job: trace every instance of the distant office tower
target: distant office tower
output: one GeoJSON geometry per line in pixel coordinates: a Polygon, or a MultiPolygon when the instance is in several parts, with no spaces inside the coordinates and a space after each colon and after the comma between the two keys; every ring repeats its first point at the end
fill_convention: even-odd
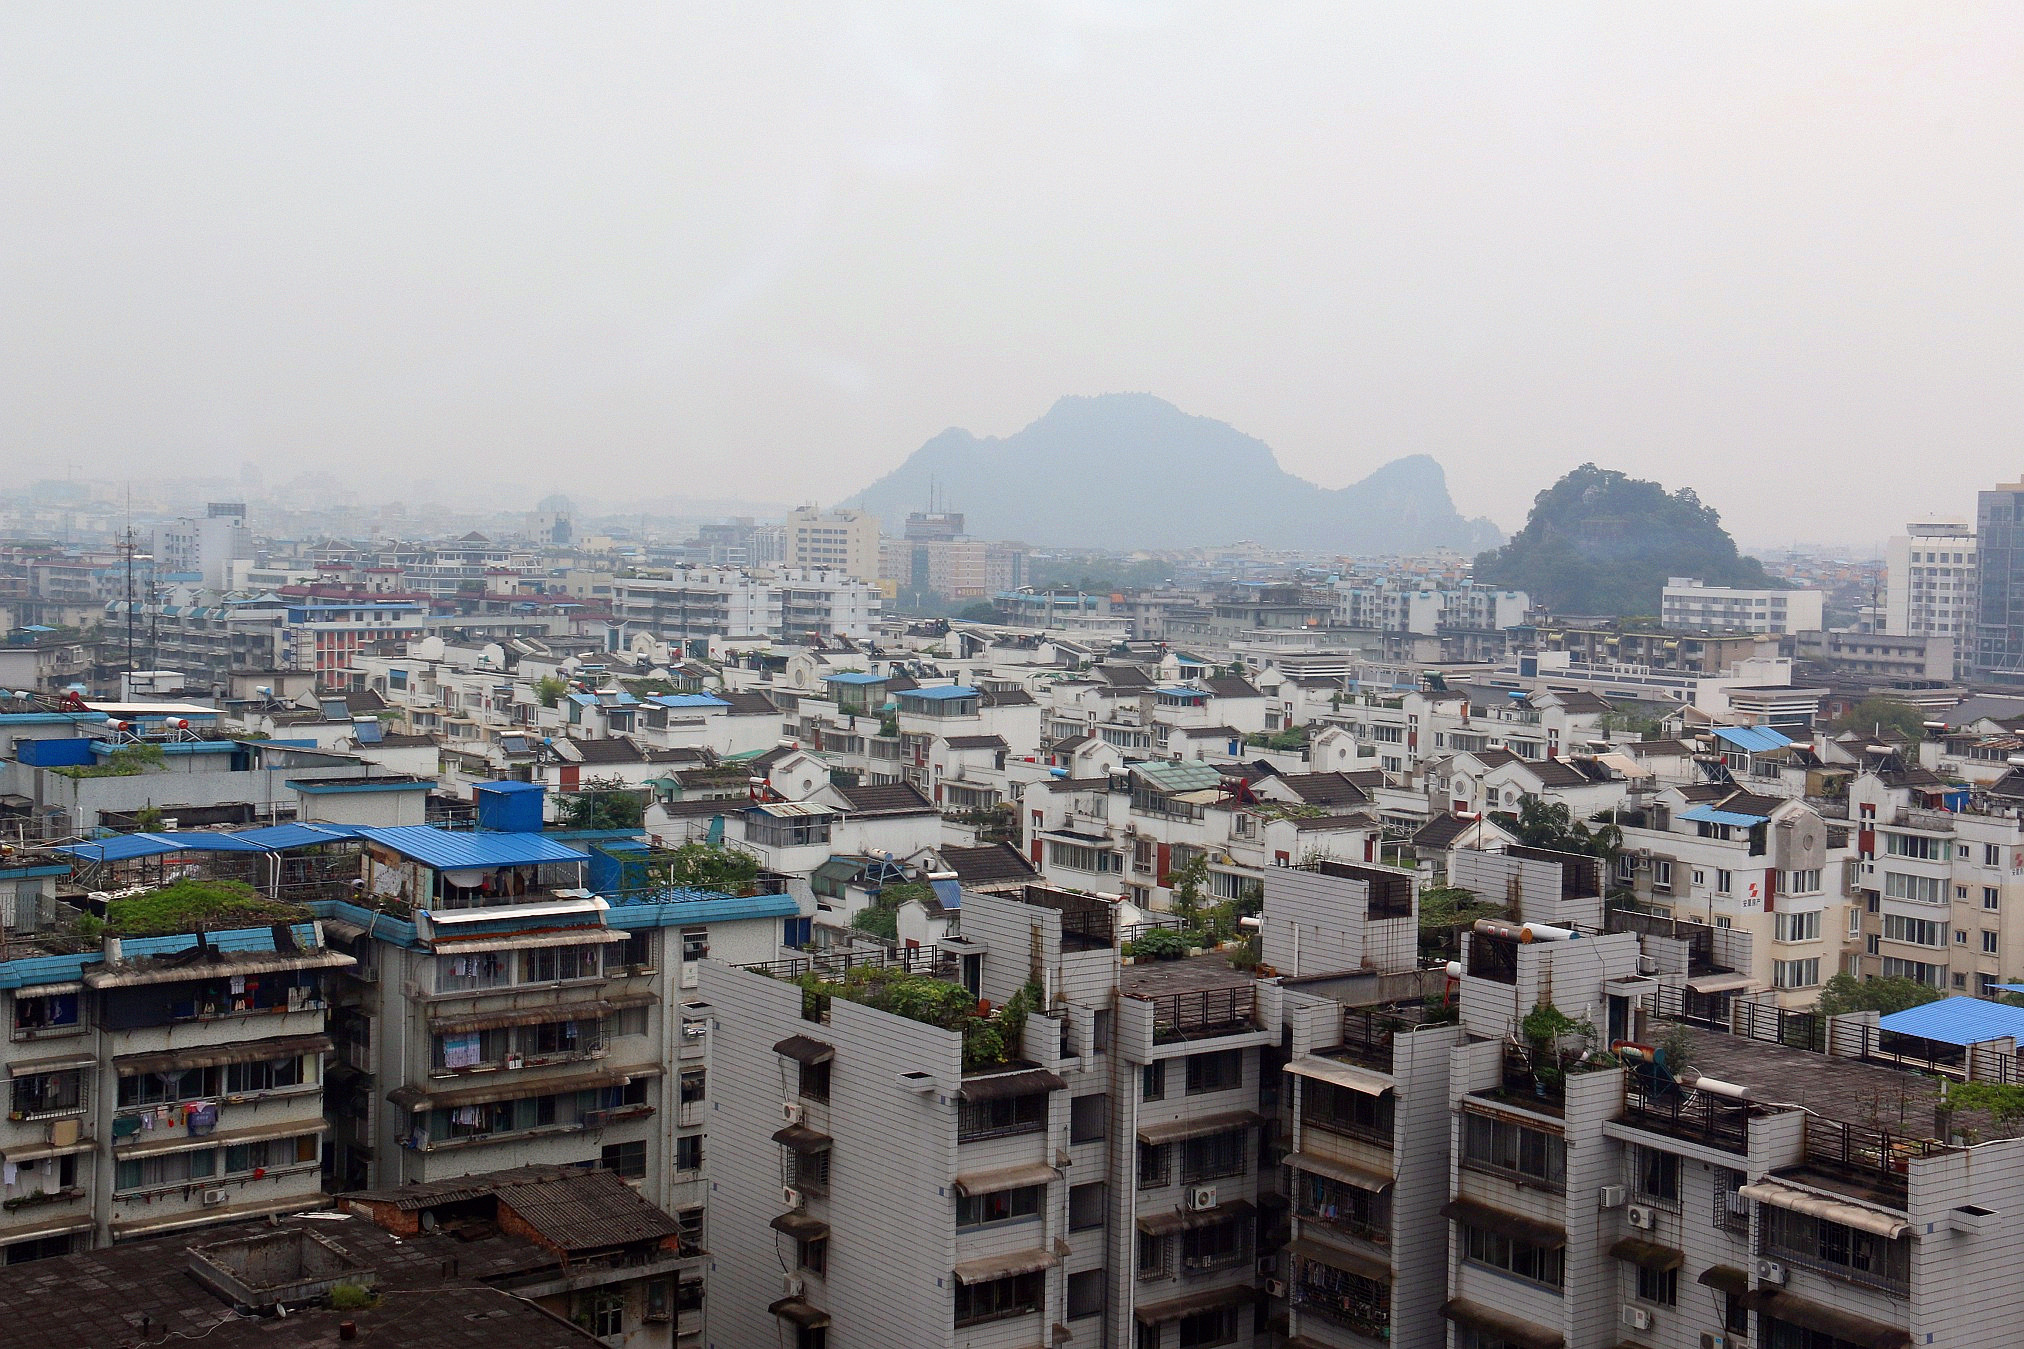
{"type": "Polygon", "coordinates": [[[1951,638],[1963,674],[1972,659],[1976,621],[1975,602],[1977,545],[1973,527],[1965,521],[1944,519],[1910,522],[1906,534],[1892,538],[1887,545],[1887,588],[1884,631],[1889,635],[1951,638]]]}
{"type": "Polygon", "coordinates": [[[879,526],[875,517],[859,510],[835,510],[823,513],[808,505],[790,513],[786,522],[786,564],[791,567],[839,571],[861,581],[876,583],[879,577],[879,526]]]}
{"type": "Polygon", "coordinates": [[[1974,673],[1977,678],[1991,683],[2024,686],[2024,480],[1979,493],[1976,527],[1977,579],[1974,642],[1974,673]]]}

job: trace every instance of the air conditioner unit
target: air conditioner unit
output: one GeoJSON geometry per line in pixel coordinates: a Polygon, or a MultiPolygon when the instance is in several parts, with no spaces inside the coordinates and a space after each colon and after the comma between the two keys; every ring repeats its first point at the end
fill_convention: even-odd
{"type": "Polygon", "coordinates": [[[802,1277],[797,1274],[784,1274],[782,1278],[782,1286],[783,1296],[789,1298],[799,1297],[804,1292],[804,1283],[802,1277]]]}
{"type": "Polygon", "coordinates": [[[1276,1299],[1283,1299],[1286,1295],[1286,1285],[1282,1281],[1275,1279],[1266,1279],[1265,1284],[1265,1289],[1269,1298],[1276,1299]]]}
{"type": "Polygon", "coordinates": [[[801,1123],[803,1116],[803,1107],[801,1103],[796,1101],[787,1101],[782,1103],[781,1109],[783,1120],[789,1125],[801,1123]]]}
{"type": "Polygon", "coordinates": [[[1757,1259],[1754,1267],[1755,1275],[1760,1281],[1778,1286],[1784,1286],[1788,1280],[1788,1271],[1782,1263],[1767,1259],[1757,1259]]]}
{"type": "Polygon", "coordinates": [[[1653,1320],[1651,1312],[1646,1308],[1633,1304],[1625,1304],[1621,1310],[1622,1324],[1629,1328],[1642,1331],[1651,1330],[1653,1320]]]}
{"type": "Polygon", "coordinates": [[[1726,1335],[1703,1332],[1700,1338],[1700,1349],[1734,1349],[1738,1342],[1730,1340],[1726,1335]]]}
{"type": "Polygon", "coordinates": [[[1186,1208],[1190,1211],[1201,1211],[1217,1207],[1218,1192],[1215,1186],[1195,1186],[1189,1188],[1186,1195],[1186,1208]]]}
{"type": "Polygon", "coordinates": [[[227,1191],[221,1188],[204,1190],[201,1195],[201,1203],[205,1206],[214,1206],[224,1204],[227,1199],[227,1191]]]}
{"type": "Polygon", "coordinates": [[[1598,1193],[1599,1209],[1613,1209],[1623,1206],[1627,1197],[1626,1187],[1620,1185],[1602,1186],[1598,1193]]]}
{"type": "Polygon", "coordinates": [[[1640,955],[1638,967],[1640,975],[1654,975],[1658,973],[1657,961],[1653,957],[1640,955]]]}
{"type": "Polygon", "coordinates": [[[1655,1208],[1642,1205],[1632,1205],[1627,1210],[1627,1218],[1632,1227],[1649,1231],[1656,1226],[1657,1217],[1655,1208]]]}
{"type": "Polygon", "coordinates": [[[790,1209],[799,1209],[803,1204],[803,1193],[790,1185],[781,1189],[781,1200],[784,1206],[790,1209]]]}

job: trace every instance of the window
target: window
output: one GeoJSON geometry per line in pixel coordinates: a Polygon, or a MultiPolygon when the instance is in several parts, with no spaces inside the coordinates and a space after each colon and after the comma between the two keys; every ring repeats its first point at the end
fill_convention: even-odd
{"type": "Polygon", "coordinates": [[[1142,1071],[1142,1101],[1159,1101],[1165,1099],[1165,1078],[1166,1060],[1159,1060],[1145,1065],[1142,1071]]]}
{"type": "Polygon", "coordinates": [[[978,1284],[958,1284],[955,1291],[954,1324],[959,1327],[995,1320],[1028,1315],[1038,1311],[1043,1293],[1043,1279],[1040,1273],[1030,1273],[978,1284]]]}
{"type": "Polygon", "coordinates": [[[130,1191],[182,1184],[212,1177],[217,1173],[217,1151],[212,1149],[117,1161],[115,1187],[119,1191],[130,1191]]]}
{"type": "Polygon", "coordinates": [[[143,1105],[166,1104],[220,1094],[217,1089],[220,1074],[216,1068],[142,1074],[118,1079],[117,1104],[122,1108],[143,1105]]]}
{"type": "Polygon", "coordinates": [[[957,1197],[957,1227],[963,1228],[1038,1216],[1044,1199],[1045,1186],[1025,1186],[1011,1189],[957,1197]]]}
{"type": "Polygon", "coordinates": [[[1180,1179],[1183,1184],[1224,1176],[1237,1175],[1243,1173],[1246,1151],[1245,1130],[1239,1129],[1186,1140],[1180,1144],[1181,1158],[1180,1179]]]}
{"type": "Polygon", "coordinates": [[[1956,945],[1965,946],[1968,942],[1968,934],[1966,929],[1955,929],[1954,934],[1954,940],[1956,945]]]}
{"type": "Polygon", "coordinates": [[[1680,1201],[1681,1161],[1680,1156],[1657,1148],[1638,1146],[1633,1149],[1634,1189],[1640,1201],[1672,1205],[1680,1201]]]}
{"type": "Polygon", "coordinates": [[[1501,1171],[1557,1189],[1565,1187],[1565,1141],[1558,1135],[1472,1112],[1464,1116],[1464,1160],[1479,1168],[1501,1171]]]}
{"type": "Polygon", "coordinates": [[[1852,940],[1860,936],[1860,926],[1861,910],[1851,906],[1847,912],[1847,938],[1852,940]]]}
{"type": "Polygon", "coordinates": [[[651,930],[642,930],[631,933],[620,945],[616,963],[625,968],[644,970],[653,966],[655,933],[651,930]]]}
{"type": "Polygon", "coordinates": [[[1781,942],[1793,942],[1817,940],[1820,936],[1820,911],[1796,912],[1779,911],[1774,914],[1774,939],[1781,942]]]}
{"type": "Polygon", "coordinates": [[[1883,935],[1885,939],[1931,947],[1940,947],[1946,944],[1946,924],[1940,921],[1919,919],[1895,914],[1884,914],[1883,919],[1883,935]]]}
{"type": "Polygon", "coordinates": [[[1982,887],[1982,906],[1985,910],[1994,911],[2000,908],[2000,892],[1998,887],[1982,887]]]}
{"type": "Polygon", "coordinates": [[[830,1098],[831,1074],[831,1063],[826,1060],[819,1063],[804,1063],[799,1065],[798,1084],[798,1094],[800,1098],[820,1102],[827,1102],[830,1098]]]}
{"type": "Polygon", "coordinates": [[[1918,876],[1886,871],[1884,892],[1887,896],[1925,903],[1938,904],[1945,903],[1947,897],[1946,882],[1943,878],[1918,876]]]}
{"type": "Polygon", "coordinates": [[[1534,1245],[1524,1240],[1474,1227],[1464,1226],[1463,1256],[1472,1262],[1500,1270],[1525,1280],[1545,1286],[1559,1288],[1565,1272],[1562,1249],[1534,1245]]]}
{"type": "Polygon", "coordinates": [[[1949,861],[1951,850],[1947,840],[1916,835],[1885,832],[1884,837],[1886,854],[1928,861],[1949,861]]]}
{"type": "Polygon", "coordinates": [[[631,1142],[605,1146],[601,1149],[600,1166],[628,1179],[643,1179],[646,1173],[646,1145],[644,1141],[631,1142]]]}
{"type": "Polygon", "coordinates": [[[693,1253],[703,1248],[705,1210],[701,1206],[676,1210],[675,1215],[678,1231],[678,1239],[683,1253],[693,1253]]]}
{"type": "Polygon", "coordinates": [[[595,945],[541,948],[524,952],[525,982],[534,983],[598,977],[600,970],[600,948],[595,945]]]}
{"type": "Polygon", "coordinates": [[[1199,1272],[1247,1262],[1249,1257],[1248,1229],[1250,1221],[1247,1217],[1226,1220],[1187,1230],[1181,1234],[1180,1243],[1183,1271],[1199,1272]]]}
{"type": "Polygon", "coordinates": [[[1830,1221],[1768,1206],[1760,1206],[1760,1253],[1901,1295],[1909,1280],[1910,1244],[1908,1238],[1888,1239],[1830,1221]]]}
{"type": "Polygon", "coordinates": [[[1069,1192],[1069,1231],[1091,1230],[1103,1227],[1105,1223],[1106,1187],[1105,1182],[1094,1182],[1071,1186],[1069,1192]]]}
{"type": "Polygon", "coordinates": [[[1240,1088],[1243,1084],[1243,1050],[1224,1050],[1209,1053],[1192,1055],[1186,1059],[1186,1093],[1190,1095],[1240,1088]]]}
{"type": "Polygon", "coordinates": [[[1672,882],[1672,862],[1667,859],[1655,859],[1651,862],[1652,886],[1659,889],[1670,889],[1672,882]]]}
{"type": "Polygon", "coordinates": [[[959,1141],[970,1141],[1045,1130],[1047,1121],[1047,1098],[1043,1092],[1014,1097],[963,1103],[959,1117],[959,1141]]]}
{"type": "Polygon", "coordinates": [[[1812,894],[1821,890],[1821,873],[1819,869],[1790,870],[1786,876],[1787,892],[1791,894],[1812,894]]]}
{"type": "Polygon", "coordinates": [[[1066,1315],[1070,1320],[1099,1315],[1103,1312],[1106,1302],[1105,1270],[1096,1269],[1068,1275],[1066,1288],[1067,1306],[1066,1315]]]}
{"type": "Polygon", "coordinates": [[[85,1107],[83,1069],[70,1069],[59,1072],[29,1074],[12,1080],[12,1110],[32,1117],[68,1113],[81,1113],[85,1107]]]}
{"type": "Polygon", "coordinates": [[[1071,1102],[1070,1115],[1070,1144],[1076,1144],[1099,1141],[1106,1137],[1108,1101],[1107,1095],[1099,1094],[1074,1098],[1071,1102]]]}
{"type": "Polygon", "coordinates": [[[509,985],[513,982],[513,966],[509,953],[494,952],[470,956],[441,956],[436,959],[436,992],[466,991],[509,985]]]}
{"type": "Polygon", "coordinates": [[[1167,1145],[1139,1142],[1137,1146],[1137,1168],[1138,1184],[1140,1188],[1155,1188],[1166,1185],[1169,1180],[1168,1160],[1169,1150],[1167,1145]]]}
{"type": "Polygon", "coordinates": [[[1894,957],[1883,957],[1881,973],[1885,976],[1908,978],[1932,987],[1943,987],[1947,967],[1936,963],[1907,960],[1894,957]]]}
{"type": "Polygon", "coordinates": [[[804,1240],[796,1239],[796,1259],[797,1267],[819,1277],[825,1275],[828,1238],[824,1237],[804,1240]]]}
{"type": "Polygon", "coordinates": [[[1797,989],[1817,986],[1820,982],[1820,958],[1813,957],[1803,960],[1773,961],[1773,984],[1776,989],[1797,989]]]}
{"type": "Polygon", "coordinates": [[[699,1103],[706,1098],[707,1082],[706,1069],[699,1067],[683,1069],[679,1079],[679,1103],[685,1105],[699,1103]]]}
{"type": "Polygon", "coordinates": [[[25,1039],[45,1035],[63,1034],[83,1030],[78,993],[67,993],[24,997],[17,995],[14,1000],[14,1038],[25,1039]]]}
{"type": "Polygon", "coordinates": [[[225,1149],[224,1174],[238,1174],[317,1162],[319,1156],[319,1141],[317,1135],[304,1135],[296,1138],[272,1139],[230,1146],[225,1149]]]}
{"type": "Polygon", "coordinates": [[[581,1309],[578,1314],[586,1324],[591,1334],[601,1337],[615,1337],[624,1334],[624,1297],[616,1292],[602,1290],[580,1296],[579,1302],[581,1309]]]}
{"type": "Polygon", "coordinates": [[[689,1135],[676,1138],[676,1169],[684,1171],[697,1170],[701,1168],[703,1155],[703,1139],[701,1135],[689,1135]]]}
{"type": "Polygon", "coordinates": [[[1104,849],[1052,840],[1048,840],[1048,865],[1065,869],[1094,873],[1118,872],[1122,870],[1122,860],[1118,854],[1104,849]]]}
{"type": "Polygon", "coordinates": [[[684,963],[693,963],[706,958],[709,953],[708,931],[704,929],[685,929],[681,932],[682,956],[684,963]]]}
{"type": "Polygon", "coordinates": [[[645,1006],[626,1006],[619,1009],[615,1018],[614,1035],[646,1035],[649,1030],[649,1008],[645,1006]]]}
{"type": "Polygon", "coordinates": [[[812,941],[812,916],[788,918],[783,921],[782,944],[791,949],[805,949],[812,941]]]}
{"type": "Polygon", "coordinates": [[[1388,1092],[1375,1096],[1311,1078],[1300,1081],[1302,1125],[1362,1138],[1389,1146],[1394,1140],[1394,1096],[1388,1092]]]}
{"type": "Polygon", "coordinates": [[[2000,869],[2002,862],[2002,849],[2001,845],[1986,842],[1983,846],[1983,864],[1985,868],[1991,868],[2000,869]]]}
{"type": "Polygon", "coordinates": [[[1715,873],[1716,878],[1715,887],[1717,893],[1725,895],[1730,894],[1733,888],[1733,875],[1731,871],[1726,869],[1717,869],[1715,873]]]}
{"type": "Polygon", "coordinates": [[[1655,1270],[1639,1267],[1637,1271],[1637,1299],[1668,1307],[1677,1306],[1678,1282],[1678,1269],[1655,1270]]]}
{"type": "Polygon", "coordinates": [[[1239,1321],[1237,1309],[1233,1307],[1223,1307],[1182,1317],[1178,1322],[1179,1334],[1178,1342],[1182,1349],[1205,1349],[1234,1342],[1239,1332],[1239,1321]]]}

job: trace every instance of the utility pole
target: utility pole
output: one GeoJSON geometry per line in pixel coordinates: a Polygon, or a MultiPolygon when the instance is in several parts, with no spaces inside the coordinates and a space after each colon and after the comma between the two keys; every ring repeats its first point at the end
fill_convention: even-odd
{"type": "Polygon", "coordinates": [[[129,676],[134,671],[135,645],[135,619],[134,534],[129,522],[123,543],[126,561],[125,595],[126,601],[126,671],[129,676]]]}

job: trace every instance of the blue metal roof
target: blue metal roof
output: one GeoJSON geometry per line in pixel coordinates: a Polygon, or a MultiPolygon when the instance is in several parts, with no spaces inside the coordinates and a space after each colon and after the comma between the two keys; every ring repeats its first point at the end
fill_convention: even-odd
{"type": "Polygon", "coordinates": [[[863,685],[885,683],[887,676],[858,671],[847,671],[825,676],[823,682],[853,685],[863,685]]]}
{"type": "Polygon", "coordinates": [[[1162,696],[1182,697],[1200,700],[1205,700],[1211,695],[1205,690],[1182,686],[1162,686],[1156,689],[1156,693],[1162,696]]]}
{"type": "Polygon", "coordinates": [[[1706,805],[1697,805],[1679,814],[1678,819],[1689,821],[1743,827],[1750,827],[1767,822],[1769,817],[1722,810],[1706,805]]]}
{"type": "Polygon", "coordinates": [[[903,691],[899,696],[903,698],[923,699],[933,701],[942,701],[981,696],[979,690],[971,686],[952,685],[912,689],[903,691]]]}
{"type": "Polygon", "coordinates": [[[188,851],[257,852],[266,850],[258,844],[244,841],[230,834],[211,832],[148,833],[143,832],[116,836],[96,841],[55,847],[51,851],[67,854],[89,862],[123,861],[188,851]]]}
{"type": "Polygon", "coordinates": [[[800,904],[790,895],[729,896],[694,890],[673,890],[660,902],[614,903],[606,913],[606,922],[611,927],[627,931],[650,927],[682,926],[691,924],[794,917],[800,914],[800,904]]]}
{"type": "Polygon", "coordinates": [[[1793,743],[1789,738],[1774,730],[1761,727],[1713,727],[1713,733],[1720,741],[1753,754],[1786,747],[1793,743]]]}
{"type": "Polygon", "coordinates": [[[359,835],[439,870],[519,865],[549,862],[589,862],[589,854],[537,834],[500,832],[453,832],[426,825],[361,828],[359,835]]]}
{"type": "Polygon", "coordinates": [[[108,713],[87,711],[83,712],[29,712],[0,714],[0,726],[13,725],[49,725],[105,722],[110,719],[108,713]]]}
{"type": "Polygon", "coordinates": [[[2009,1037],[2024,1041],[2024,1008],[1967,996],[1953,996],[1880,1017],[1881,1030],[1962,1046],[2009,1037]]]}
{"type": "Polygon", "coordinates": [[[930,881],[930,886],[945,910],[960,911],[962,904],[960,881],[952,879],[936,879],[930,881]]]}
{"type": "Polygon", "coordinates": [[[512,780],[497,780],[473,784],[473,790],[501,794],[545,792],[545,784],[512,780]]]}
{"type": "Polygon", "coordinates": [[[234,832],[235,837],[263,849],[276,852],[343,841],[352,837],[351,833],[338,833],[324,827],[298,823],[291,823],[234,832]]]}
{"type": "MultiPolygon", "coordinates": [[[[98,950],[74,954],[30,957],[0,962],[0,990],[79,980],[86,966],[101,964],[104,955],[98,950]]],[[[261,927],[211,932],[206,936],[209,944],[220,951],[243,952],[273,951],[272,929],[261,927]]],[[[159,937],[122,939],[122,949],[127,958],[167,955],[196,946],[196,934],[177,934],[159,937]]],[[[303,949],[317,949],[313,925],[305,923],[291,926],[298,946],[303,949]]]]}
{"type": "Polygon", "coordinates": [[[688,694],[656,695],[650,697],[648,701],[662,707],[671,709],[717,707],[730,707],[728,701],[706,693],[686,693],[688,694]]]}
{"type": "Polygon", "coordinates": [[[322,782],[287,781],[285,785],[305,795],[431,791],[437,784],[432,780],[410,781],[394,781],[378,779],[357,779],[344,781],[322,782]]]}

